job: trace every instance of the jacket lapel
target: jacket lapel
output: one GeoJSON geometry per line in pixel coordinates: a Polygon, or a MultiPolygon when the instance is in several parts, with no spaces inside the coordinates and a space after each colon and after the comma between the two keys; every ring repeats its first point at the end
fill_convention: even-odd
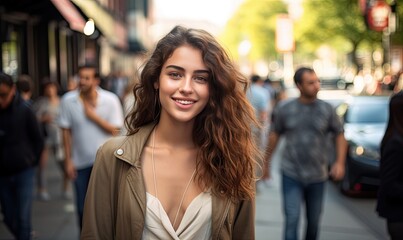
{"type": "Polygon", "coordinates": [[[223,197],[212,195],[212,239],[219,239],[220,237],[220,233],[222,230],[224,224],[229,212],[231,202],[230,201],[230,200],[223,197]]]}

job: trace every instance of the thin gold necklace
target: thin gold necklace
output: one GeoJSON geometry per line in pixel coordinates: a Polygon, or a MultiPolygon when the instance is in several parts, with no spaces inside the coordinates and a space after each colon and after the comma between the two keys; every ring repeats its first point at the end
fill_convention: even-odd
{"type": "MultiPolygon", "coordinates": [[[[156,128],[157,128],[156,126],[153,132],[152,147],[152,153],[151,157],[152,161],[154,186],[155,193],[155,197],[158,199],[157,183],[156,176],[155,163],[154,158],[155,140],[155,136],[156,128]]],[[[184,198],[193,179],[196,172],[196,168],[195,168],[190,178],[182,195],[182,196],[178,209],[177,209],[173,224],[172,223],[172,227],[176,227],[175,226],[180,209],[183,203],[184,198]]]]}

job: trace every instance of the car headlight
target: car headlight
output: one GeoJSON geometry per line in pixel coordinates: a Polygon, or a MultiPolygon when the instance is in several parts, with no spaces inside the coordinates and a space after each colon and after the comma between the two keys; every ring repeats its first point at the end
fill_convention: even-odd
{"type": "Polygon", "coordinates": [[[352,146],[350,149],[350,155],[354,157],[362,157],[369,158],[374,160],[378,160],[380,159],[380,155],[378,151],[373,149],[367,148],[360,145],[356,145],[358,146],[352,146]]]}

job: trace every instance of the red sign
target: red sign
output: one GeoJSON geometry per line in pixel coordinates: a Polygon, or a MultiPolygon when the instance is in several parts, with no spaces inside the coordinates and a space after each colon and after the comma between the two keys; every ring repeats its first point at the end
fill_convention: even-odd
{"type": "Polygon", "coordinates": [[[376,31],[382,31],[386,28],[388,27],[388,22],[390,10],[390,6],[382,0],[378,0],[369,8],[367,18],[370,29],[376,31]]]}

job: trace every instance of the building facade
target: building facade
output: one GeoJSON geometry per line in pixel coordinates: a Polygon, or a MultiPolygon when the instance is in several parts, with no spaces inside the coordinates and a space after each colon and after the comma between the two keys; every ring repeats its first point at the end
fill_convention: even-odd
{"type": "MultiPolygon", "coordinates": [[[[91,63],[99,66],[101,75],[106,75],[117,69],[121,71],[133,71],[135,62],[138,54],[146,49],[144,42],[147,38],[146,34],[149,0],[1,0],[0,5],[0,44],[1,50],[0,69],[16,78],[19,74],[27,74],[32,77],[37,87],[46,76],[60,83],[62,90],[66,90],[68,81],[76,74],[78,66],[85,63],[91,63]]],[[[34,91],[34,95],[39,94],[38,87],[34,91]]]]}

